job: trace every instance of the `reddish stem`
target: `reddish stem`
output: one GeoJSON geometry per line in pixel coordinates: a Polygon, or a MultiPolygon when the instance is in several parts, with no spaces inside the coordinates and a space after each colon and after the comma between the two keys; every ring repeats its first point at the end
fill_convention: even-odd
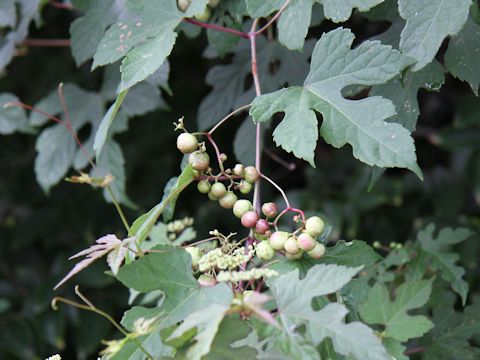
{"type": "Polygon", "coordinates": [[[425,351],[427,349],[424,347],[416,347],[418,348],[413,348],[406,351],[404,353],[406,356],[425,351]]]}
{"type": "Polygon", "coordinates": [[[214,24],[207,23],[199,21],[194,19],[188,18],[184,18],[183,21],[206,29],[210,29],[228,33],[247,39],[249,38],[249,35],[243,32],[233,29],[214,24]]]}
{"type": "Polygon", "coordinates": [[[71,40],[69,39],[26,39],[23,41],[23,45],[27,46],[40,47],[67,47],[71,46],[71,40]]]}
{"type": "Polygon", "coordinates": [[[224,168],[223,163],[221,159],[221,155],[218,147],[216,143],[213,139],[210,133],[207,133],[206,136],[208,140],[214,148],[219,166],[222,174],[224,174],[224,168]]]}
{"type": "Polygon", "coordinates": [[[72,10],[73,8],[74,7],[70,4],[60,2],[52,0],[49,0],[48,4],[56,8],[68,10],[72,10]]]}

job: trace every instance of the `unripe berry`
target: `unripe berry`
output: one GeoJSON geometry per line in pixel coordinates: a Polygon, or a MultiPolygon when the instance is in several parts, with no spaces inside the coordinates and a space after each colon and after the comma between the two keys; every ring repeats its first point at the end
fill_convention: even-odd
{"type": "Polygon", "coordinates": [[[238,176],[243,176],[244,174],[244,166],[241,164],[236,164],[233,170],[233,173],[238,176]]]}
{"type": "Polygon", "coordinates": [[[246,181],[242,180],[239,185],[239,189],[242,194],[248,194],[252,189],[252,184],[246,181]]]}
{"type": "Polygon", "coordinates": [[[313,216],[313,217],[308,218],[305,225],[305,229],[307,233],[314,237],[318,237],[323,231],[325,226],[324,222],[321,218],[317,216],[313,216]]]}
{"type": "Polygon", "coordinates": [[[178,0],[177,3],[179,9],[183,12],[185,12],[188,8],[190,6],[191,0],[178,0]]]}
{"type": "Polygon", "coordinates": [[[320,243],[317,243],[313,249],[307,252],[307,254],[311,257],[315,259],[319,259],[320,258],[325,254],[325,250],[326,250],[324,245],[320,243]]]}
{"type": "Polygon", "coordinates": [[[249,183],[253,183],[257,181],[259,178],[259,174],[256,168],[252,166],[247,166],[249,167],[245,167],[244,172],[244,176],[245,180],[249,182],[249,183]]]}
{"type": "Polygon", "coordinates": [[[257,213],[254,211],[247,211],[241,218],[241,223],[244,227],[249,228],[254,228],[259,218],[257,213]]]}
{"type": "Polygon", "coordinates": [[[271,202],[269,202],[263,204],[261,209],[263,214],[267,217],[270,218],[272,218],[276,216],[278,212],[278,207],[275,203],[271,202]]]}
{"type": "Polygon", "coordinates": [[[187,246],[189,247],[185,247],[185,251],[186,251],[190,254],[192,261],[192,267],[197,269],[199,261],[202,255],[201,252],[201,250],[197,248],[192,246],[187,246]]]}
{"type": "Polygon", "coordinates": [[[221,153],[220,156],[220,158],[221,162],[225,162],[228,158],[226,154],[225,153],[221,153]]]}
{"type": "Polygon", "coordinates": [[[191,164],[192,168],[199,171],[203,171],[207,169],[208,169],[210,163],[210,159],[208,154],[204,152],[199,151],[195,151],[189,155],[189,163],[191,164]]]}
{"type": "Polygon", "coordinates": [[[256,245],[256,253],[258,257],[262,260],[266,261],[271,259],[274,257],[275,253],[274,249],[271,247],[267,241],[263,241],[256,245]]]}
{"type": "Polygon", "coordinates": [[[194,18],[200,21],[204,21],[204,22],[208,21],[211,15],[211,11],[209,7],[207,6],[204,11],[203,13],[195,15],[194,18]]]}
{"type": "Polygon", "coordinates": [[[293,255],[297,254],[300,250],[298,246],[297,239],[293,237],[289,237],[285,242],[284,244],[284,248],[286,252],[293,255]]]}
{"type": "Polygon", "coordinates": [[[205,274],[202,274],[198,279],[199,284],[203,287],[211,287],[216,285],[217,283],[216,279],[213,276],[205,274]]]}
{"type": "Polygon", "coordinates": [[[199,192],[205,194],[209,192],[211,188],[211,187],[210,183],[206,180],[200,180],[197,184],[197,188],[199,192]]]}
{"type": "Polygon", "coordinates": [[[265,234],[265,232],[269,230],[270,227],[268,223],[269,222],[264,219],[261,219],[257,221],[255,228],[256,232],[260,234],[265,234]]]}
{"type": "Polygon", "coordinates": [[[301,252],[300,250],[297,254],[293,254],[287,253],[284,255],[290,260],[297,260],[302,258],[303,254],[302,250],[301,252]]]}
{"type": "Polygon", "coordinates": [[[253,205],[250,201],[245,199],[241,199],[236,201],[233,207],[233,211],[234,215],[238,218],[240,218],[247,212],[253,209],[253,205]]]}
{"type": "Polygon", "coordinates": [[[308,251],[312,250],[315,247],[316,243],[315,239],[309,234],[305,232],[299,235],[297,240],[298,246],[301,250],[308,251]]]}
{"type": "Polygon", "coordinates": [[[189,133],[181,133],[177,138],[176,144],[178,149],[184,154],[192,153],[193,152],[198,149],[198,142],[195,136],[189,133]]]}
{"type": "Polygon", "coordinates": [[[271,246],[274,250],[284,250],[284,245],[289,236],[288,232],[282,231],[276,231],[271,236],[270,235],[269,242],[271,246]]]}
{"type": "Polygon", "coordinates": [[[218,196],[217,198],[210,190],[208,193],[208,198],[213,201],[217,201],[218,200],[218,196]]]}
{"type": "Polygon", "coordinates": [[[224,184],[219,182],[215,182],[211,187],[211,190],[212,194],[219,198],[223,197],[227,192],[227,190],[224,184]]]}
{"type": "Polygon", "coordinates": [[[220,198],[219,202],[220,206],[226,209],[232,209],[238,198],[233,192],[227,192],[224,196],[220,198]]]}
{"type": "Polygon", "coordinates": [[[215,8],[219,5],[220,1],[221,0],[209,0],[208,3],[208,4],[211,8],[215,8]]]}

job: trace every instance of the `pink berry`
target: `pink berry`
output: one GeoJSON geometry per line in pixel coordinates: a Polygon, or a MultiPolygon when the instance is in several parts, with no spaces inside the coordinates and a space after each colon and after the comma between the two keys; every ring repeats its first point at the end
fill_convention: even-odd
{"type": "Polygon", "coordinates": [[[316,243],[315,239],[310,235],[307,233],[303,233],[298,236],[297,240],[298,246],[301,250],[308,251],[312,250],[315,247],[316,243]]]}
{"type": "Polygon", "coordinates": [[[248,228],[252,228],[255,227],[256,224],[259,219],[258,214],[254,211],[247,211],[241,218],[241,223],[244,227],[248,228]]]}
{"type": "Polygon", "coordinates": [[[249,182],[249,183],[253,183],[257,181],[258,180],[260,176],[259,173],[255,167],[251,166],[247,166],[244,170],[244,176],[245,180],[249,182]]]}
{"type": "Polygon", "coordinates": [[[268,231],[270,227],[268,221],[265,220],[265,219],[261,219],[257,221],[255,228],[256,232],[257,232],[260,234],[264,234],[268,231]]]}
{"type": "Polygon", "coordinates": [[[277,215],[278,211],[278,207],[275,203],[271,202],[267,202],[269,203],[264,203],[262,206],[262,212],[266,217],[271,218],[275,217],[277,215]]]}

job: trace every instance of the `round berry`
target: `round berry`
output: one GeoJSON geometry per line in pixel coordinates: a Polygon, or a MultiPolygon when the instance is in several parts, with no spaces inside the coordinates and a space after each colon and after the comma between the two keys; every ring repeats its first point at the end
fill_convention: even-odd
{"type": "Polygon", "coordinates": [[[210,164],[210,159],[208,154],[204,152],[199,151],[195,151],[189,155],[189,163],[191,164],[192,168],[199,171],[202,171],[207,170],[210,164]]]}
{"type": "Polygon", "coordinates": [[[201,252],[201,250],[197,248],[192,246],[187,246],[189,247],[185,247],[185,251],[186,251],[190,254],[192,261],[192,267],[197,269],[199,261],[202,255],[201,252]]]}
{"type": "Polygon", "coordinates": [[[241,164],[236,164],[233,170],[233,173],[237,176],[243,176],[244,174],[244,166],[241,164]]]}
{"type": "Polygon", "coordinates": [[[221,153],[220,156],[220,158],[221,162],[225,162],[228,158],[226,154],[225,153],[221,153]]]}
{"type": "Polygon", "coordinates": [[[297,239],[298,246],[301,250],[308,251],[312,250],[315,247],[316,243],[315,239],[309,234],[305,232],[301,234],[300,234],[297,239]]]}
{"type": "Polygon", "coordinates": [[[284,245],[289,236],[288,232],[282,231],[276,231],[271,236],[270,235],[269,242],[271,246],[274,250],[284,250],[284,245]]]}
{"type": "Polygon", "coordinates": [[[252,183],[256,182],[259,178],[259,173],[255,167],[251,166],[247,166],[244,170],[244,177],[247,182],[252,183]]]}
{"type": "Polygon", "coordinates": [[[212,276],[207,274],[203,274],[199,276],[198,281],[202,287],[211,287],[216,285],[217,283],[216,279],[212,276]]]}
{"type": "Polygon", "coordinates": [[[306,253],[311,257],[315,259],[319,259],[325,254],[325,250],[326,250],[324,245],[320,243],[316,243],[315,247],[311,250],[306,253]]]}
{"type": "Polygon", "coordinates": [[[293,237],[289,237],[285,242],[284,244],[284,248],[286,252],[293,255],[297,254],[300,250],[298,246],[297,239],[293,237]]]}
{"type": "Polygon", "coordinates": [[[211,187],[210,183],[206,180],[200,180],[197,184],[197,188],[199,192],[205,194],[209,192],[211,188],[211,187]]]}
{"type": "Polygon", "coordinates": [[[183,12],[185,12],[188,8],[190,6],[191,0],[178,0],[177,3],[179,9],[183,12]]]}
{"type": "Polygon", "coordinates": [[[224,184],[219,182],[215,182],[211,187],[211,192],[218,198],[220,198],[224,196],[227,192],[227,190],[224,184]]]}
{"type": "Polygon", "coordinates": [[[270,218],[272,218],[276,216],[278,212],[278,207],[275,203],[271,202],[269,202],[263,204],[261,209],[263,214],[267,217],[270,218]]]}
{"type": "Polygon", "coordinates": [[[226,209],[232,209],[235,203],[237,202],[238,198],[233,192],[227,192],[224,196],[220,198],[219,202],[220,206],[226,209]]]}
{"type": "Polygon", "coordinates": [[[207,21],[208,21],[211,15],[211,11],[209,7],[206,7],[203,13],[195,15],[194,18],[200,21],[206,22],[207,21]]]}
{"type": "Polygon", "coordinates": [[[267,241],[263,241],[259,243],[258,243],[256,247],[256,253],[258,257],[262,260],[266,261],[271,259],[274,257],[275,253],[274,249],[273,249],[267,241]]]}
{"type": "Polygon", "coordinates": [[[313,217],[308,218],[305,225],[305,229],[307,233],[314,237],[318,237],[323,231],[325,226],[324,222],[321,218],[317,216],[313,216],[313,217]]]}
{"type": "Polygon", "coordinates": [[[219,5],[220,1],[221,0],[209,0],[208,3],[208,4],[211,8],[215,8],[219,5]]]}
{"type": "Polygon", "coordinates": [[[260,234],[264,234],[269,230],[270,226],[267,220],[263,219],[261,219],[257,221],[255,228],[256,232],[260,234]]]}
{"type": "Polygon", "coordinates": [[[198,149],[198,142],[195,136],[189,133],[181,133],[177,138],[176,144],[178,149],[184,154],[192,153],[193,152],[198,149]]]}
{"type": "Polygon", "coordinates": [[[236,201],[233,207],[233,211],[234,215],[238,218],[240,218],[247,212],[253,209],[253,205],[250,201],[245,199],[241,199],[236,201]]]}
{"type": "Polygon", "coordinates": [[[254,228],[259,218],[257,213],[254,211],[247,211],[241,218],[241,223],[244,227],[249,228],[254,228]]]}
{"type": "Polygon", "coordinates": [[[242,194],[248,194],[252,189],[252,184],[246,181],[242,180],[239,185],[239,189],[242,194]]]}
{"type": "Polygon", "coordinates": [[[286,253],[285,256],[290,260],[297,260],[302,258],[303,254],[303,252],[299,251],[298,253],[294,254],[286,253]]]}
{"type": "Polygon", "coordinates": [[[217,201],[218,200],[218,196],[217,198],[210,190],[208,193],[208,198],[213,201],[217,201]]]}

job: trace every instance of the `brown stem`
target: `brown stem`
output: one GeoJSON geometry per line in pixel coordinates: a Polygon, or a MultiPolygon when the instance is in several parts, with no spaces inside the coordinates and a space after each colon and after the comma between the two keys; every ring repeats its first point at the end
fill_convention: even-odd
{"type": "Polygon", "coordinates": [[[416,347],[418,348],[413,348],[406,351],[404,353],[406,356],[411,355],[417,353],[423,352],[427,349],[424,347],[416,347]]]}
{"type": "Polygon", "coordinates": [[[192,24],[206,29],[210,29],[228,33],[247,39],[249,38],[249,35],[243,32],[233,29],[214,24],[206,23],[194,19],[188,18],[184,18],[183,21],[192,24]]]}

